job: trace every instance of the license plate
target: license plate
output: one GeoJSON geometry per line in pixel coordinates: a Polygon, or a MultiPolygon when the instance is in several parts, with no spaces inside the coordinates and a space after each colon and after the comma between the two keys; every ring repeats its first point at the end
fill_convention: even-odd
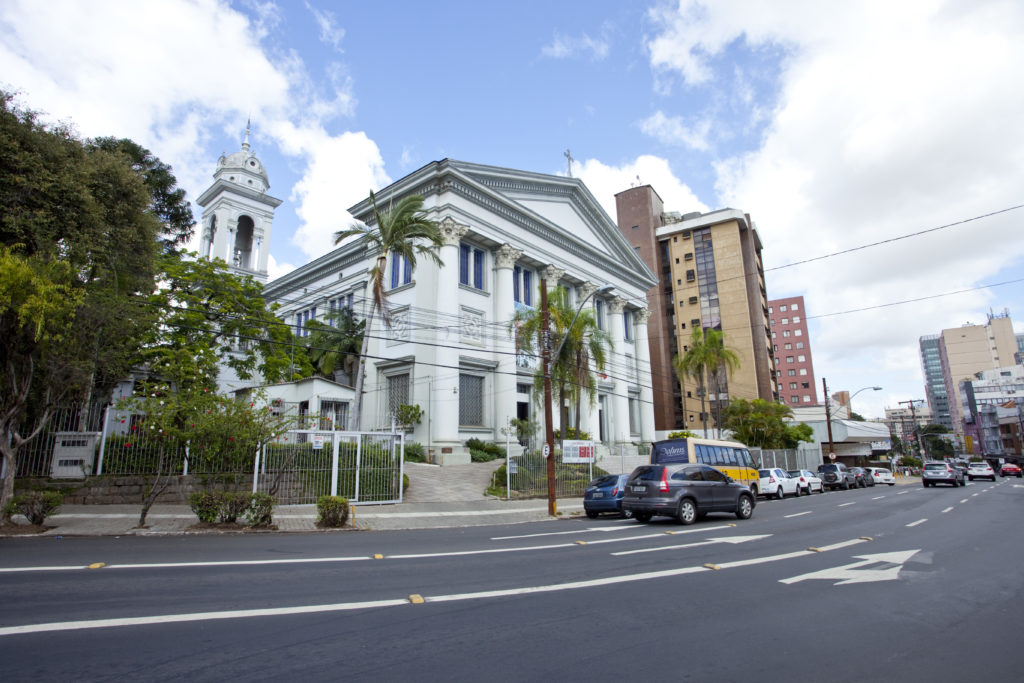
{"type": "Polygon", "coordinates": [[[632,486],[631,489],[634,493],[643,493],[647,490],[645,486],[632,486]]]}
{"type": "Polygon", "coordinates": [[[599,498],[603,498],[605,493],[601,492],[596,492],[594,493],[593,493],[592,497],[596,499],[599,498]]]}

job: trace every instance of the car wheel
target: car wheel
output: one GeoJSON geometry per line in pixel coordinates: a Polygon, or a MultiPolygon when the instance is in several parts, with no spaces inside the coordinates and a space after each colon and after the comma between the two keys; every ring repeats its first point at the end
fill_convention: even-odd
{"type": "Polygon", "coordinates": [[[922,482],[923,485],[926,489],[929,485],[928,482],[922,482]]]}
{"type": "Polygon", "coordinates": [[[825,491],[825,487],[823,483],[822,483],[819,488],[819,494],[823,494],[825,491]]]}
{"type": "Polygon", "coordinates": [[[595,519],[598,517],[598,513],[596,511],[590,510],[586,510],[586,516],[591,519],[595,519]]]}
{"type": "Polygon", "coordinates": [[[975,477],[968,477],[968,480],[973,482],[974,478],[975,477]]]}
{"type": "Polygon", "coordinates": [[[784,492],[782,486],[780,485],[776,490],[774,497],[778,500],[782,500],[784,497],[784,492]]]}
{"type": "Polygon", "coordinates": [[[740,494],[735,514],[738,519],[743,520],[749,519],[752,515],[753,508],[753,504],[752,500],[749,496],[740,494]]]}
{"type": "Polygon", "coordinates": [[[679,523],[685,525],[690,525],[697,519],[697,509],[694,503],[691,499],[685,498],[680,502],[676,517],[679,523]]]}
{"type": "Polygon", "coordinates": [[[755,500],[758,495],[758,487],[755,485],[751,485],[750,489],[751,494],[755,500]]]}
{"type": "Polygon", "coordinates": [[[963,487],[966,486],[966,482],[964,480],[960,480],[959,485],[959,486],[963,487]]]}
{"type": "Polygon", "coordinates": [[[633,517],[637,522],[642,523],[646,523],[650,521],[652,517],[652,513],[646,512],[633,512],[633,517]]]}
{"type": "Polygon", "coordinates": [[[895,486],[895,483],[890,483],[887,485],[891,486],[895,486]]]}
{"type": "Polygon", "coordinates": [[[849,490],[850,486],[848,481],[844,481],[841,488],[843,489],[841,490],[849,490]]]}
{"type": "Polygon", "coordinates": [[[633,518],[633,514],[631,510],[622,510],[621,513],[621,517],[625,519],[633,518]]]}

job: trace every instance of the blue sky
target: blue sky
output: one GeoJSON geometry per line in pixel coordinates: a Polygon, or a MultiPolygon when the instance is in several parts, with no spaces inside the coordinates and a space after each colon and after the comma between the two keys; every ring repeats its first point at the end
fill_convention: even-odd
{"type": "MultiPolygon", "coordinates": [[[[192,199],[208,186],[218,154],[238,150],[247,118],[253,118],[253,147],[270,174],[271,194],[281,198],[270,245],[272,278],[328,251],[332,232],[348,225],[347,207],[420,166],[445,157],[549,173],[566,173],[565,149],[577,160],[573,169],[612,215],[614,194],[639,181],[653,185],[671,211],[705,211],[729,206],[747,211],[758,225],[768,269],[1024,204],[1024,91],[1018,85],[1024,61],[1024,5],[994,0],[821,3],[804,0],[701,2],[406,2],[131,0],[4,0],[0,7],[0,85],[21,93],[20,102],[54,120],[72,121],[83,136],[116,135],[134,138],[170,164],[192,199]]],[[[1024,324],[1021,283],[842,316],[812,317],[1024,278],[1023,209],[955,227],[767,274],[769,297],[805,295],[816,371],[835,390],[881,385],[885,391],[860,394],[854,408],[870,417],[923,393],[916,339],[1008,307],[1024,324]]]]}

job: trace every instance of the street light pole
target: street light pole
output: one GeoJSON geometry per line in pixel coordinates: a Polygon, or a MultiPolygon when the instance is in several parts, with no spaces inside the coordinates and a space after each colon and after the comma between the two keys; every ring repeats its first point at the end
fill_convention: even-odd
{"type": "Polygon", "coordinates": [[[612,285],[606,285],[590,293],[579,303],[575,314],[559,344],[553,356],[550,352],[550,313],[548,303],[546,278],[542,277],[540,281],[541,295],[542,331],[542,358],[544,378],[545,442],[547,472],[548,514],[554,517],[557,513],[553,418],[553,404],[551,381],[551,361],[558,358],[572,330],[573,326],[579,317],[583,307],[590,298],[598,294],[613,290],[612,285]]]}
{"type": "Polygon", "coordinates": [[[831,420],[831,413],[830,404],[831,398],[828,391],[827,381],[824,377],[822,378],[825,403],[827,428],[828,442],[828,455],[830,460],[834,459],[832,451],[833,449],[833,438],[831,420]]]}

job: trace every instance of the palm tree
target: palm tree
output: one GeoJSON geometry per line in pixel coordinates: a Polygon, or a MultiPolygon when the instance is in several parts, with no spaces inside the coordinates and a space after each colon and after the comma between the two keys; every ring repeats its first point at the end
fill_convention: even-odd
{"type": "Polygon", "coordinates": [[[336,371],[340,370],[345,376],[346,384],[351,385],[359,364],[365,321],[356,320],[353,311],[347,307],[328,314],[326,318],[331,324],[312,320],[305,324],[311,335],[305,340],[307,346],[309,359],[316,374],[333,379],[336,371]]]}
{"type": "Polygon", "coordinates": [[[372,292],[370,312],[366,319],[357,372],[352,417],[352,427],[357,430],[361,429],[362,397],[365,375],[365,361],[375,313],[379,310],[386,327],[390,328],[391,321],[385,286],[385,276],[389,255],[406,261],[411,269],[415,269],[417,256],[426,256],[441,268],[443,263],[435,250],[444,245],[437,223],[427,217],[423,209],[423,196],[410,195],[392,203],[386,211],[380,211],[376,203],[375,194],[371,191],[369,196],[372,208],[372,225],[360,223],[335,233],[335,245],[352,236],[361,237],[370,253],[376,251],[376,262],[370,272],[372,292]]]}
{"type": "MultiPolygon", "coordinates": [[[[724,335],[720,330],[712,329],[694,328],[689,347],[682,356],[676,355],[673,360],[676,373],[681,385],[685,385],[685,378],[690,377],[698,381],[698,394],[701,400],[701,414],[704,434],[707,435],[706,389],[711,379],[715,380],[716,391],[720,385],[719,376],[723,366],[730,375],[739,365],[739,359],[736,353],[724,346],[724,335]]],[[[716,395],[716,405],[720,404],[716,395]]],[[[717,422],[720,431],[720,418],[717,422]]]]}
{"type": "Polygon", "coordinates": [[[728,392],[728,380],[739,366],[740,362],[738,355],[732,350],[727,348],[724,341],[724,334],[721,330],[709,329],[705,334],[705,343],[708,347],[708,356],[711,362],[708,366],[710,385],[714,388],[715,398],[714,404],[716,412],[715,424],[718,431],[719,438],[721,438],[722,424],[721,416],[722,406],[721,394],[728,392]]]}
{"type": "MultiPolygon", "coordinates": [[[[606,368],[608,352],[612,350],[610,335],[598,328],[594,314],[588,310],[581,311],[575,322],[576,310],[569,302],[568,292],[563,287],[556,287],[548,296],[550,323],[549,335],[553,346],[565,338],[558,358],[552,358],[551,376],[554,396],[559,405],[564,407],[565,400],[575,404],[575,427],[578,435],[582,396],[587,394],[590,406],[596,402],[597,384],[593,371],[602,371],[606,368]]],[[[535,343],[539,348],[542,331],[542,311],[535,309],[517,311],[510,325],[510,332],[515,338],[517,347],[526,353],[535,353],[535,343]]],[[[542,396],[544,377],[543,367],[534,375],[535,396],[542,396]]],[[[563,439],[567,431],[563,425],[562,433],[563,439]]]]}

